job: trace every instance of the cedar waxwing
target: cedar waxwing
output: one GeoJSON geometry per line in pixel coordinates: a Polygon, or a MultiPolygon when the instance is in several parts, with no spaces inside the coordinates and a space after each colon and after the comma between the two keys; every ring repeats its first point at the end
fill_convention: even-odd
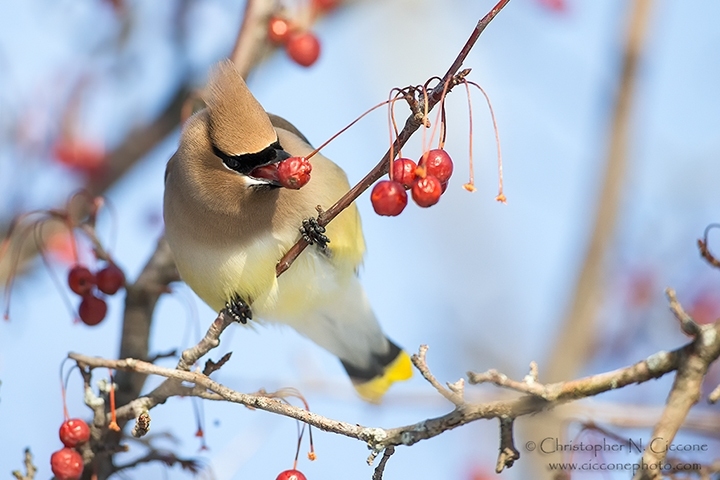
{"type": "Polygon", "coordinates": [[[319,153],[311,158],[311,180],[299,190],[288,189],[254,171],[258,167],[279,162],[291,156],[307,156],[313,149],[302,134],[286,120],[267,113],[252,95],[231,61],[219,63],[211,75],[205,98],[207,107],[193,115],[184,126],[177,151],[169,161],[166,169],[164,203],[165,234],[182,279],[214,310],[229,313],[242,323],[253,317],[287,324],[339,358],[358,392],[365,400],[377,402],[393,382],[408,379],[412,372],[409,356],[383,334],[357,276],[365,248],[358,211],[354,203],[326,226],[325,238],[319,228],[314,237],[318,243],[302,253],[285,273],[277,279],[274,267],[301,235],[300,227],[317,214],[316,205],[328,209],[350,188],[346,175],[340,167],[319,153]]]}

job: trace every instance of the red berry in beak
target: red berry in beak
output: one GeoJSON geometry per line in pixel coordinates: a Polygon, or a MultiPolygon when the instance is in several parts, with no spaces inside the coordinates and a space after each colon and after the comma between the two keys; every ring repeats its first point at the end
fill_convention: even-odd
{"type": "Polygon", "coordinates": [[[283,187],[291,189],[299,189],[305,185],[310,181],[310,175],[312,170],[312,166],[308,159],[304,157],[291,157],[280,162],[277,166],[277,174],[279,182],[283,187]]]}
{"type": "Polygon", "coordinates": [[[429,207],[437,203],[442,193],[442,184],[436,177],[429,175],[424,178],[420,178],[416,181],[411,190],[413,200],[421,207],[429,207]]]}
{"type": "Polygon", "coordinates": [[[453,170],[453,163],[450,157],[444,149],[432,149],[425,153],[421,158],[419,164],[421,167],[425,167],[427,175],[436,177],[441,183],[446,183],[451,177],[453,170]]]}
{"type": "Polygon", "coordinates": [[[261,166],[252,170],[249,175],[252,177],[262,179],[268,180],[271,182],[278,182],[278,164],[270,164],[268,165],[261,166]]]}
{"type": "Polygon", "coordinates": [[[84,295],[90,292],[97,280],[90,270],[83,266],[79,265],[75,265],[69,272],[68,277],[68,286],[73,292],[79,295],[84,295]]]}
{"type": "Polygon", "coordinates": [[[385,180],[377,183],[374,187],[371,193],[371,202],[376,213],[383,216],[397,216],[403,211],[407,204],[407,195],[401,183],[394,181],[385,180]]]}
{"type": "Polygon", "coordinates": [[[393,161],[393,180],[394,180],[402,184],[406,190],[411,188],[416,178],[416,173],[417,165],[413,160],[406,158],[400,158],[393,161]]]}

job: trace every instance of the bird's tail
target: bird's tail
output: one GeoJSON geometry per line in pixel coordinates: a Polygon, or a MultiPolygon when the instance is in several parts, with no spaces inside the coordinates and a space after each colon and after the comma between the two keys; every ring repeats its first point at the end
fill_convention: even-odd
{"type": "Polygon", "coordinates": [[[412,376],[412,365],[409,355],[388,339],[390,348],[387,354],[373,357],[373,361],[369,367],[363,368],[358,368],[349,363],[341,360],[343,366],[347,372],[358,394],[367,401],[374,403],[378,403],[389,388],[394,382],[406,380],[412,376]]]}

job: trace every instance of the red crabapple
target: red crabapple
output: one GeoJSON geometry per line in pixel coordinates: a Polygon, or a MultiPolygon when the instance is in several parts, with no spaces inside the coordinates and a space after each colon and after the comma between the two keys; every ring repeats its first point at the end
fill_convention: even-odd
{"type": "Polygon", "coordinates": [[[286,50],[291,59],[292,59],[301,66],[308,67],[315,63],[320,54],[320,44],[316,36],[310,32],[293,33],[286,42],[286,50]]]}
{"type": "Polygon", "coordinates": [[[90,292],[96,281],[95,277],[89,269],[81,265],[74,265],[68,273],[68,285],[72,291],[79,295],[83,295],[90,292]]]}
{"type": "Polygon", "coordinates": [[[105,267],[96,273],[96,283],[99,290],[104,293],[110,295],[114,294],[125,285],[125,276],[121,269],[111,262],[105,267]]]}
{"type": "Polygon", "coordinates": [[[402,184],[396,181],[384,180],[377,183],[374,187],[371,193],[371,202],[376,213],[383,216],[397,216],[403,211],[407,204],[407,195],[402,184]]]}
{"type": "Polygon", "coordinates": [[[53,453],[50,460],[51,464],[51,469],[57,480],[77,480],[81,477],[83,469],[83,460],[81,455],[76,450],[66,447],[53,453]]]}
{"type": "Polygon", "coordinates": [[[88,441],[90,437],[90,428],[84,420],[75,418],[76,419],[70,419],[63,422],[59,430],[59,436],[63,444],[67,447],[74,447],[88,441]]]}
{"type": "Polygon", "coordinates": [[[429,207],[437,203],[442,193],[442,184],[436,177],[429,175],[423,178],[419,178],[414,184],[411,190],[413,200],[421,207],[429,207]]]}
{"type": "Polygon", "coordinates": [[[283,44],[287,42],[291,32],[291,27],[290,23],[287,19],[280,17],[272,17],[268,24],[268,36],[271,41],[277,44],[283,44]]]}
{"type": "Polygon", "coordinates": [[[321,11],[329,11],[335,8],[340,4],[340,0],[313,0],[313,6],[321,11]]]}
{"type": "Polygon", "coordinates": [[[402,184],[406,190],[411,188],[416,178],[416,173],[417,165],[413,160],[406,158],[398,158],[393,163],[392,170],[394,180],[402,184]]]}
{"type": "Polygon", "coordinates": [[[424,153],[420,160],[419,165],[425,167],[427,175],[435,176],[441,183],[447,182],[451,177],[453,170],[453,163],[450,157],[444,149],[432,149],[424,153]]]}
{"type": "Polygon", "coordinates": [[[67,138],[62,138],[57,141],[53,147],[53,154],[58,161],[66,166],[87,172],[92,172],[97,170],[104,164],[106,157],[104,148],[98,144],[93,144],[79,139],[67,138]]]}
{"type": "Polygon", "coordinates": [[[100,323],[105,318],[107,311],[107,305],[104,300],[94,296],[91,292],[83,296],[83,299],[79,307],[79,315],[81,320],[88,326],[94,326],[100,323]]]}
{"type": "Polygon", "coordinates": [[[290,469],[292,470],[287,470],[282,472],[277,476],[276,480],[307,480],[305,475],[299,471],[294,469],[290,469]]]}

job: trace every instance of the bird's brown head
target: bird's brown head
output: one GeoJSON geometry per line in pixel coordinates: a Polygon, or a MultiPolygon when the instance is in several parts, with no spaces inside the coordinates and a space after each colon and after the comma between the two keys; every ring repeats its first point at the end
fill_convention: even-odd
{"type": "Polygon", "coordinates": [[[214,154],[230,169],[257,180],[259,184],[277,185],[276,181],[268,175],[262,167],[274,164],[290,157],[280,144],[275,130],[268,115],[260,104],[253,96],[239,72],[231,61],[227,60],[218,64],[212,71],[205,96],[208,113],[210,138],[214,154]]]}

